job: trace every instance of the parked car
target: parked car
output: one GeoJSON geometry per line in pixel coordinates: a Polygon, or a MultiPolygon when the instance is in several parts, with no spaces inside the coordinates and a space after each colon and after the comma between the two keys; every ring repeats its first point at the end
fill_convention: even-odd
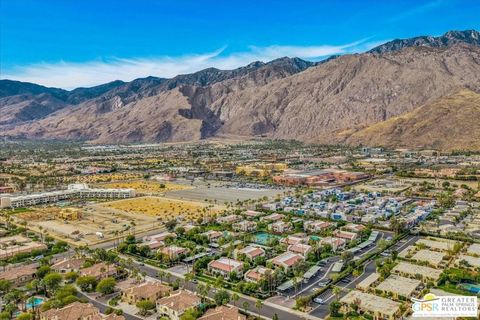
{"type": "Polygon", "coordinates": [[[333,280],[329,279],[327,280],[323,280],[318,283],[318,287],[325,287],[329,285],[332,281],[333,280]]]}
{"type": "Polygon", "coordinates": [[[321,298],[319,297],[317,297],[313,299],[314,302],[318,304],[323,304],[324,302],[325,301],[321,298]]]}

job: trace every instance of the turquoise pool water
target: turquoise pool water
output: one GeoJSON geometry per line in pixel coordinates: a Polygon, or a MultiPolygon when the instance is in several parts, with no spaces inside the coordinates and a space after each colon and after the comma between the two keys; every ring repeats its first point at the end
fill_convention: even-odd
{"type": "Polygon", "coordinates": [[[458,285],[462,288],[470,292],[478,294],[479,292],[480,294],[480,285],[471,284],[465,283],[461,283],[463,284],[458,285]]]}
{"type": "Polygon", "coordinates": [[[312,235],[310,238],[315,241],[318,241],[322,239],[318,236],[312,235]]]}
{"type": "Polygon", "coordinates": [[[263,232],[260,232],[255,234],[255,242],[262,245],[267,245],[269,240],[272,239],[276,238],[280,238],[279,236],[263,232]]]}
{"type": "Polygon", "coordinates": [[[38,297],[34,297],[33,302],[32,302],[30,298],[26,304],[26,308],[29,309],[33,309],[31,308],[36,307],[42,304],[44,301],[43,299],[38,297]]]}

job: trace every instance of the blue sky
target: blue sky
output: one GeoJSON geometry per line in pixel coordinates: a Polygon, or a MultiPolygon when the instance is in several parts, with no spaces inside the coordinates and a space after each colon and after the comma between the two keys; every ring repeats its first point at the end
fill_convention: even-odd
{"type": "Polygon", "coordinates": [[[297,56],[309,60],[319,60],[333,54],[341,54],[364,51],[382,42],[396,38],[404,38],[419,35],[439,35],[449,30],[480,29],[480,0],[355,1],[287,1],[259,0],[255,1],[171,0],[81,0],[0,0],[0,49],[1,77],[67,88],[94,85],[117,79],[127,80],[150,75],[168,77],[181,73],[188,73],[212,66],[226,69],[238,67],[254,60],[266,61],[283,56],[297,56]]]}

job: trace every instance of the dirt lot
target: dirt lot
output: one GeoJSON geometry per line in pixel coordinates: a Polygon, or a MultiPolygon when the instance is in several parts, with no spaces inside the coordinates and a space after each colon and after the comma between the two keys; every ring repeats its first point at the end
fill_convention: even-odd
{"type": "Polygon", "coordinates": [[[142,175],[138,173],[130,173],[114,172],[112,173],[106,173],[86,175],[80,175],[65,177],[62,179],[66,182],[71,183],[84,183],[91,184],[108,182],[115,181],[121,181],[133,179],[138,179],[142,177],[142,175]]]}
{"type": "Polygon", "coordinates": [[[397,193],[405,190],[411,186],[411,184],[406,182],[395,179],[377,179],[374,180],[355,185],[352,188],[359,192],[363,191],[372,192],[388,192],[397,193]]]}
{"type": "Polygon", "coordinates": [[[37,232],[46,232],[54,237],[63,239],[75,245],[91,245],[113,238],[126,235],[132,232],[139,233],[145,232],[162,226],[161,222],[155,217],[139,214],[135,214],[109,209],[96,204],[90,204],[80,209],[82,217],[76,220],[62,220],[55,216],[54,212],[59,209],[53,207],[39,208],[29,212],[17,214],[16,218],[27,221],[28,227],[37,232]],[[103,233],[103,238],[97,236],[97,232],[103,233]]]}
{"type": "Polygon", "coordinates": [[[163,193],[169,191],[174,191],[190,189],[193,187],[185,185],[166,182],[160,182],[141,180],[137,180],[135,181],[126,181],[110,183],[98,185],[98,187],[105,188],[128,188],[135,189],[136,193],[141,193],[158,194],[163,193]]]}
{"type": "Polygon", "coordinates": [[[141,214],[151,216],[155,216],[163,220],[168,220],[180,216],[188,220],[193,220],[205,215],[212,215],[221,212],[224,208],[221,206],[212,205],[207,203],[170,199],[159,197],[153,197],[150,196],[114,201],[101,204],[105,208],[109,208],[133,214],[141,214]]]}

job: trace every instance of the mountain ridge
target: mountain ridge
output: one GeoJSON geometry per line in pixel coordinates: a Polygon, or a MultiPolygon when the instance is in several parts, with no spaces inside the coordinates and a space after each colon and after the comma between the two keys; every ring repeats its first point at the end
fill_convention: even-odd
{"type": "MultiPolygon", "coordinates": [[[[480,93],[480,43],[469,41],[479,33],[464,31],[447,33],[441,37],[457,40],[433,40],[422,46],[415,40],[410,45],[388,46],[389,50],[379,53],[374,51],[358,54],[337,56],[315,63],[296,58],[281,58],[265,63],[257,61],[233,70],[205,69],[192,74],[180,75],[170,79],[148,77],[116,84],[109,90],[89,91],[94,97],[75,104],[68,104],[59,99],[44,102],[46,111],[38,114],[32,111],[37,105],[23,105],[18,96],[0,98],[0,109],[4,115],[26,107],[27,112],[4,119],[0,115],[0,135],[38,139],[64,139],[85,140],[93,143],[132,142],[153,142],[199,140],[217,136],[269,137],[276,139],[292,139],[320,143],[345,142],[346,133],[352,135],[362,129],[412,111],[436,100],[456,93],[461,87],[480,93]]],[[[356,143],[353,137],[348,143],[356,143]]]]}

